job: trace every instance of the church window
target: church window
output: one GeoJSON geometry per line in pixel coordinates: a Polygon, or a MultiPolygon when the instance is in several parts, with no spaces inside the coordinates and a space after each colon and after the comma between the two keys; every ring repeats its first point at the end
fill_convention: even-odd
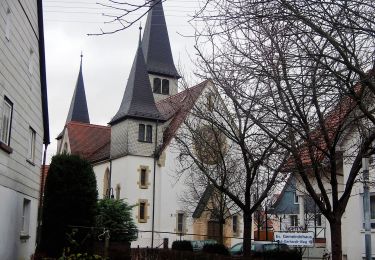
{"type": "Polygon", "coordinates": [[[147,200],[139,200],[138,207],[138,222],[141,223],[146,223],[147,221],[147,209],[148,205],[147,200]]]}
{"type": "Polygon", "coordinates": [[[145,166],[140,166],[139,170],[138,168],[139,175],[139,179],[138,184],[140,189],[147,189],[149,185],[150,184],[148,180],[149,178],[149,167],[145,166]]]}
{"type": "Polygon", "coordinates": [[[108,198],[109,196],[110,191],[109,190],[109,169],[107,168],[104,175],[103,182],[103,198],[108,198]]]}
{"type": "Polygon", "coordinates": [[[152,141],[152,126],[150,125],[139,124],[139,130],[138,137],[138,141],[143,142],[147,142],[151,143],[152,141]]]}
{"type": "Polygon", "coordinates": [[[140,141],[144,141],[145,139],[145,125],[143,124],[139,124],[139,128],[138,139],[140,141]]]}
{"type": "Polygon", "coordinates": [[[185,225],[185,213],[183,212],[178,212],[176,216],[177,220],[176,218],[176,232],[179,233],[184,233],[185,225]]]}
{"type": "Polygon", "coordinates": [[[116,199],[119,200],[120,198],[121,187],[120,184],[117,184],[116,187],[116,199]]]}
{"type": "Polygon", "coordinates": [[[146,142],[152,142],[152,127],[151,125],[147,125],[146,138],[146,142]]]}
{"type": "Polygon", "coordinates": [[[153,92],[156,93],[160,94],[161,92],[161,83],[162,83],[160,78],[154,78],[154,81],[153,92]]]}
{"type": "Polygon", "coordinates": [[[153,92],[157,94],[169,95],[169,80],[167,79],[154,78],[153,83],[153,92]]]}
{"type": "Polygon", "coordinates": [[[163,79],[162,82],[162,94],[167,95],[169,95],[169,80],[165,79],[163,79]]]}
{"type": "Polygon", "coordinates": [[[5,38],[9,41],[10,41],[10,37],[11,25],[11,16],[12,12],[11,12],[10,8],[7,8],[6,15],[6,21],[5,34],[5,38]]]}

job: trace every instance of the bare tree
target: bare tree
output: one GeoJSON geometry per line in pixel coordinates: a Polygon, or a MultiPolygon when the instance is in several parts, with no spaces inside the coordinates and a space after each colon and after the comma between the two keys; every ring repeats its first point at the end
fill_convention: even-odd
{"type": "Polygon", "coordinates": [[[281,0],[258,1],[254,0],[211,0],[206,7],[197,18],[206,24],[204,31],[197,32],[197,50],[204,66],[202,75],[212,77],[217,86],[235,103],[237,110],[248,114],[249,120],[255,124],[283,150],[292,154],[282,170],[294,173],[303,182],[304,186],[330,224],[332,253],[333,259],[342,259],[341,219],[345,210],[354,184],[358,179],[362,158],[371,152],[371,144],[375,139],[373,107],[368,100],[372,100],[375,91],[372,71],[375,33],[375,3],[369,0],[359,1],[332,0],[326,1],[297,0],[293,1],[281,0]],[[351,168],[346,174],[345,183],[342,176],[343,166],[342,160],[351,168]],[[252,103],[258,114],[248,107],[248,103],[252,103]]]}
{"type": "MultiPolygon", "coordinates": [[[[187,175],[195,183],[207,183],[213,186],[224,199],[227,207],[233,203],[242,211],[244,224],[243,234],[244,240],[244,254],[249,255],[251,246],[252,215],[259,207],[263,201],[272,191],[279,177],[279,173],[287,156],[286,152],[273,140],[268,137],[250,118],[249,113],[254,113],[253,117],[257,117],[255,103],[247,103],[248,111],[243,111],[239,108],[237,103],[239,99],[234,100],[221,92],[211,84],[210,87],[206,88],[194,105],[176,137],[176,145],[180,152],[181,173],[187,175]]],[[[234,86],[239,78],[234,78],[234,86]]]]}

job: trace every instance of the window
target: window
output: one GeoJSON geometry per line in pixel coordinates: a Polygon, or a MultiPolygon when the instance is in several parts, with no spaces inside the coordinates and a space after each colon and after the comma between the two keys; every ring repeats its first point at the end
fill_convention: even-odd
{"type": "Polygon", "coordinates": [[[299,198],[296,192],[292,193],[294,194],[294,204],[298,204],[299,202],[299,198]]]}
{"type": "Polygon", "coordinates": [[[181,212],[178,212],[177,215],[177,219],[176,232],[179,233],[184,233],[185,225],[185,213],[181,212]]]}
{"type": "Polygon", "coordinates": [[[33,130],[30,126],[29,131],[29,137],[28,154],[28,160],[33,163],[35,159],[35,148],[36,134],[35,130],[33,130]]]}
{"type": "Polygon", "coordinates": [[[298,226],[298,215],[291,215],[290,218],[290,226],[294,226],[292,227],[298,226]]]}
{"type": "Polygon", "coordinates": [[[10,41],[10,37],[11,23],[11,15],[12,13],[9,7],[8,6],[6,13],[6,24],[5,33],[5,37],[7,41],[10,41]]]}
{"type": "Polygon", "coordinates": [[[116,199],[119,200],[120,198],[121,187],[120,184],[117,184],[116,187],[116,199]]]}
{"type": "Polygon", "coordinates": [[[146,223],[147,221],[147,209],[148,203],[147,205],[147,200],[139,200],[138,209],[138,222],[141,223],[146,223]]]}
{"type": "Polygon", "coordinates": [[[374,229],[375,227],[375,194],[371,194],[370,197],[370,212],[371,224],[371,228],[374,229]]]}
{"type": "Polygon", "coordinates": [[[165,79],[163,79],[162,82],[162,94],[167,95],[169,95],[169,80],[165,79]]]}
{"type": "Polygon", "coordinates": [[[318,227],[322,226],[322,218],[321,214],[316,214],[315,217],[315,226],[320,226],[318,227]]]}
{"type": "Polygon", "coordinates": [[[153,83],[153,92],[157,94],[169,95],[169,80],[166,79],[154,78],[153,83]]]}
{"type": "Polygon", "coordinates": [[[155,93],[159,93],[160,95],[161,91],[161,79],[159,78],[154,78],[154,82],[153,91],[155,93]]]}
{"type": "Polygon", "coordinates": [[[138,137],[138,141],[143,142],[147,142],[152,143],[152,126],[150,125],[139,124],[139,130],[138,137]]]}
{"type": "Polygon", "coordinates": [[[238,216],[236,215],[235,214],[232,218],[232,230],[234,235],[237,235],[238,233],[238,216]]]}
{"type": "Polygon", "coordinates": [[[146,138],[146,142],[152,142],[152,127],[151,125],[147,125],[146,138]]]}
{"type": "Polygon", "coordinates": [[[29,235],[29,231],[30,215],[30,207],[31,201],[27,199],[25,199],[23,200],[23,204],[22,219],[21,236],[25,236],[29,235]]]}
{"type": "Polygon", "coordinates": [[[109,198],[109,192],[110,194],[109,185],[109,170],[108,167],[105,171],[103,179],[103,198],[109,198]]]}
{"type": "Polygon", "coordinates": [[[4,100],[2,117],[1,128],[1,138],[0,140],[4,143],[9,146],[10,140],[11,125],[12,115],[13,105],[7,97],[5,97],[4,100]]]}
{"type": "Polygon", "coordinates": [[[147,189],[150,184],[148,180],[149,172],[150,171],[148,166],[141,166],[138,168],[139,176],[139,180],[137,184],[138,184],[140,189],[147,189]]]}
{"type": "Polygon", "coordinates": [[[34,69],[34,58],[35,54],[33,50],[34,49],[30,49],[30,53],[29,60],[28,69],[31,77],[33,75],[34,69]]]}
{"type": "Polygon", "coordinates": [[[208,94],[207,99],[207,109],[212,112],[214,107],[214,100],[213,100],[214,98],[212,94],[210,94],[212,93],[208,94]]]}

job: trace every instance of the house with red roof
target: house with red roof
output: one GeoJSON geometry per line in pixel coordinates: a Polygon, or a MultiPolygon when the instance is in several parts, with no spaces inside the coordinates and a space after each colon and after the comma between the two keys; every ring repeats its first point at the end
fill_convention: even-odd
{"type": "MultiPolygon", "coordinates": [[[[131,205],[136,205],[132,213],[139,230],[138,240],[132,243],[132,247],[160,246],[165,238],[169,239],[170,244],[175,240],[189,233],[193,233],[193,220],[179,199],[184,189],[183,181],[177,181],[176,174],[179,152],[172,144],[176,135],[198,100],[205,97],[204,93],[212,91],[213,85],[208,80],[179,92],[178,87],[179,76],[174,64],[163,10],[162,1],[157,1],[149,12],[142,39],[140,36],[137,50],[124,92],[122,101],[117,112],[109,121],[108,125],[104,126],[91,124],[86,99],[82,70],[82,58],[78,78],[64,129],[58,137],[58,153],[69,153],[81,155],[92,163],[97,180],[99,194],[100,198],[110,197],[116,199],[123,199],[131,205]]],[[[186,240],[194,238],[186,236],[186,240]]]]}

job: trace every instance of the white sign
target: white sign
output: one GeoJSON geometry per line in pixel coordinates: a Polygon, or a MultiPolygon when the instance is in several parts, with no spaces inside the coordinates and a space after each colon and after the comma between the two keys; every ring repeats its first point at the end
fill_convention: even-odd
{"type": "Polygon", "coordinates": [[[289,246],[300,247],[313,247],[314,245],[314,233],[312,232],[275,232],[274,235],[274,241],[278,241],[279,243],[283,243],[289,245],[289,246]]]}

